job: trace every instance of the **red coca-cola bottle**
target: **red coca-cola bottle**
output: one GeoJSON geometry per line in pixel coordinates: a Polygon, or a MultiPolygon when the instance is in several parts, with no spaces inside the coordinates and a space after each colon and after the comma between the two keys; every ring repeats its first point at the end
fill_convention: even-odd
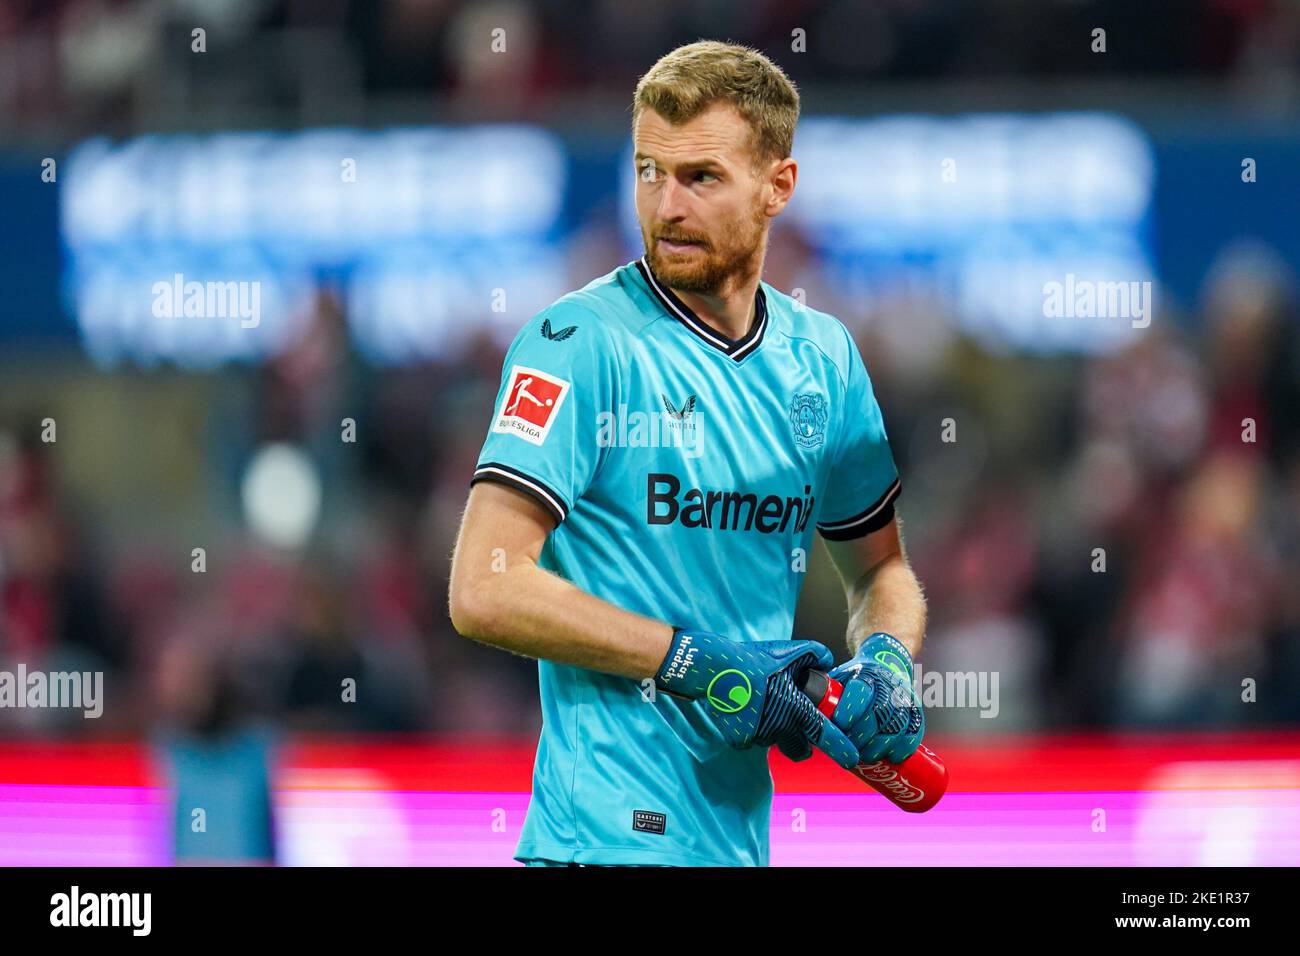
{"type": "MultiPolygon", "coordinates": [[[[948,780],[947,768],[935,752],[921,743],[915,753],[897,765],[883,760],[871,764],[861,763],[850,771],[907,812],[918,813],[927,811],[935,805],[946,791],[948,780]]],[[[817,703],[819,710],[830,719],[843,691],[843,685],[823,672],[810,670],[804,678],[802,690],[817,703]]]]}

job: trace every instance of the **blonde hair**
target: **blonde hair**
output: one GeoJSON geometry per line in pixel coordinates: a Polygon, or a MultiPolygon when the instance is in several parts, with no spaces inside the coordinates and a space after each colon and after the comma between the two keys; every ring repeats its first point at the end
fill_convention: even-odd
{"type": "Polygon", "coordinates": [[[700,41],[678,47],[662,57],[640,78],[634,93],[632,123],[634,128],[642,110],[649,108],[675,125],[684,124],[720,101],[731,104],[752,128],[750,145],[757,163],[764,160],[778,160],[790,157],[800,105],[798,90],[781,69],[764,54],[749,47],[716,41],[700,41]]]}

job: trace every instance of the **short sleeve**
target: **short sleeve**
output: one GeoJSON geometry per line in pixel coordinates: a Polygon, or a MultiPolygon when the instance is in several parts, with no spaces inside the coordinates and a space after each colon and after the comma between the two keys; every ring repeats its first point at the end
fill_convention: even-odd
{"type": "Polygon", "coordinates": [[[542,311],[522,327],[505,356],[501,381],[488,432],[471,483],[487,479],[505,484],[536,498],[560,524],[592,483],[605,451],[599,446],[597,424],[601,413],[614,407],[617,384],[617,364],[611,340],[593,312],[563,300],[542,311]]]}
{"type": "Polygon", "coordinates": [[[827,487],[817,527],[824,538],[835,541],[852,540],[886,527],[894,517],[894,503],[901,490],[898,474],[886,434],[882,415],[859,350],[847,332],[849,358],[844,404],[827,487]]]}

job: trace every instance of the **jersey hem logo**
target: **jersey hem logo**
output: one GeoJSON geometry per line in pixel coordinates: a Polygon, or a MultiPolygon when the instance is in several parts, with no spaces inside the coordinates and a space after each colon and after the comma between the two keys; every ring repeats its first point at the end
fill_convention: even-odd
{"type": "Polygon", "coordinates": [[[665,834],[666,824],[666,814],[642,810],[633,810],[633,831],[661,834],[665,834]]]}
{"type": "Polygon", "coordinates": [[[492,427],[493,432],[515,435],[535,445],[543,445],[559,410],[571,387],[572,383],[536,369],[516,364],[511,370],[508,386],[492,427]]]}

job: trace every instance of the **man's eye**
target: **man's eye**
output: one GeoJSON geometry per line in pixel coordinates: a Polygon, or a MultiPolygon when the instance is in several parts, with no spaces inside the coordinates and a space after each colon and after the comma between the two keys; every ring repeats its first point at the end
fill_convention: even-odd
{"type": "Polygon", "coordinates": [[[716,180],[718,178],[714,173],[703,171],[698,171],[695,177],[697,182],[712,181],[716,180]],[[708,177],[708,180],[705,180],[704,177],[708,177]]]}
{"type": "Polygon", "coordinates": [[[641,165],[640,176],[641,180],[647,182],[653,182],[660,178],[661,171],[652,163],[648,162],[641,165]]]}

